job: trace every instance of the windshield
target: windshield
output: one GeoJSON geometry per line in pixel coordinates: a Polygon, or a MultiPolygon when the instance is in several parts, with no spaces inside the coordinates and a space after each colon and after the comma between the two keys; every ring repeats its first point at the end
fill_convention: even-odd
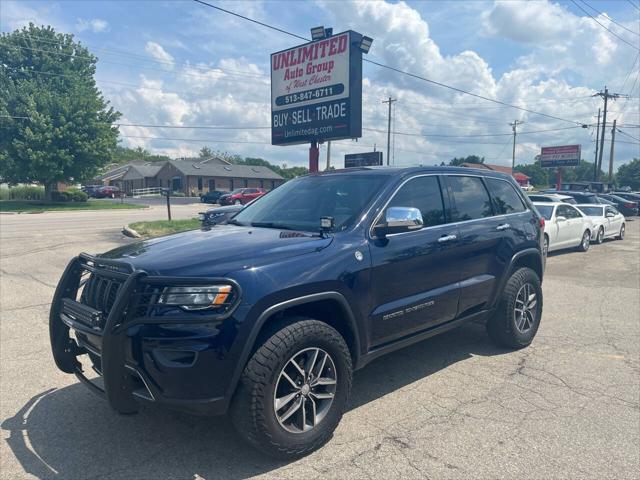
{"type": "Polygon", "coordinates": [[[311,231],[320,230],[320,217],[334,217],[334,231],[343,230],[353,222],[387,179],[388,175],[358,175],[338,174],[323,176],[307,176],[292,180],[272,191],[247,207],[234,217],[232,223],[241,225],[311,231]]]}
{"type": "Polygon", "coordinates": [[[593,217],[601,217],[603,214],[603,208],[601,207],[585,207],[581,206],[579,207],[578,207],[585,215],[593,217]]]}
{"type": "Polygon", "coordinates": [[[550,221],[553,213],[553,208],[555,208],[551,205],[534,205],[537,210],[545,219],[546,220],[550,221]]]}

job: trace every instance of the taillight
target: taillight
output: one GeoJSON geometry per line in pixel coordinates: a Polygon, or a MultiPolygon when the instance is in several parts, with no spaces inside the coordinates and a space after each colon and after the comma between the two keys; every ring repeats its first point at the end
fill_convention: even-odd
{"type": "Polygon", "coordinates": [[[540,217],[539,222],[540,227],[543,229],[544,229],[545,225],[545,221],[544,217],[540,217]]]}
{"type": "Polygon", "coordinates": [[[636,204],[634,203],[626,203],[625,202],[624,207],[629,208],[636,208],[636,204]]]}

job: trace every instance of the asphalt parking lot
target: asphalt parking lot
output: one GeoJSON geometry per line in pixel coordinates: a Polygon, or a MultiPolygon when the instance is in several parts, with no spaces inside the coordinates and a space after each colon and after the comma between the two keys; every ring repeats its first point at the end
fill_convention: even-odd
{"type": "MultiPolygon", "coordinates": [[[[318,452],[292,463],[277,462],[262,456],[239,441],[226,418],[205,419],[148,407],[136,416],[118,416],[72,377],[56,370],[49,350],[48,308],[57,281],[70,257],[81,251],[100,252],[130,241],[118,232],[123,224],[147,218],[164,218],[161,206],[145,210],[55,213],[36,215],[0,215],[0,429],[2,433],[0,478],[113,479],[231,479],[252,477],[285,479],[316,478],[462,478],[466,479],[561,478],[639,478],[640,463],[640,220],[627,222],[627,239],[592,246],[588,253],[564,252],[550,254],[544,284],[544,311],[540,330],[531,348],[513,352],[493,348],[480,325],[468,325],[377,360],[355,375],[351,404],[331,442],[318,452]]],[[[198,205],[175,207],[173,216],[186,218],[202,210],[198,205]]]]}

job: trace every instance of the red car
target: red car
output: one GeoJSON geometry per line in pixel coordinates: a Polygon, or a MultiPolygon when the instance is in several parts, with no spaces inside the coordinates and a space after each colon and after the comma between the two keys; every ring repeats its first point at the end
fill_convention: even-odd
{"type": "Polygon", "coordinates": [[[217,200],[220,205],[230,205],[234,204],[238,205],[240,204],[244,205],[255,199],[267,193],[267,191],[263,188],[242,188],[231,191],[227,194],[223,195],[217,200]]]}
{"type": "Polygon", "coordinates": [[[121,196],[121,190],[116,186],[103,186],[94,191],[93,196],[96,198],[115,198],[121,196]]]}

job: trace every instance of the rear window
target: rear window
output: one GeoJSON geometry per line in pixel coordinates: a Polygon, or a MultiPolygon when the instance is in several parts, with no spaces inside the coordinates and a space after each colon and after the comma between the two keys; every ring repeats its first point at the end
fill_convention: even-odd
{"type": "Polygon", "coordinates": [[[553,213],[553,206],[551,205],[535,205],[536,210],[546,219],[544,220],[550,221],[553,213]]]}
{"type": "Polygon", "coordinates": [[[463,221],[489,217],[493,215],[492,205],[487,191],[480,177],[460,176],[448,176],[448,180],[454,197],[454,207],[452,210],[453,221],[463,221]]]}
{"type": "Polygon", "coordinates": [[[545,202],[552,203],[554,200],[548,197],[537,195],[530,195],[529,197],[531,201],[538,202],[545,202]]]}
{"type": "Polygon", "coordinates": [[[495,213],[498,214],[506,214],[522,212],[526,210],[525,206],[520,196],[509,182],[502,180],[491,178],[485,178],[486,183],[491,195],[495,213]]]}

